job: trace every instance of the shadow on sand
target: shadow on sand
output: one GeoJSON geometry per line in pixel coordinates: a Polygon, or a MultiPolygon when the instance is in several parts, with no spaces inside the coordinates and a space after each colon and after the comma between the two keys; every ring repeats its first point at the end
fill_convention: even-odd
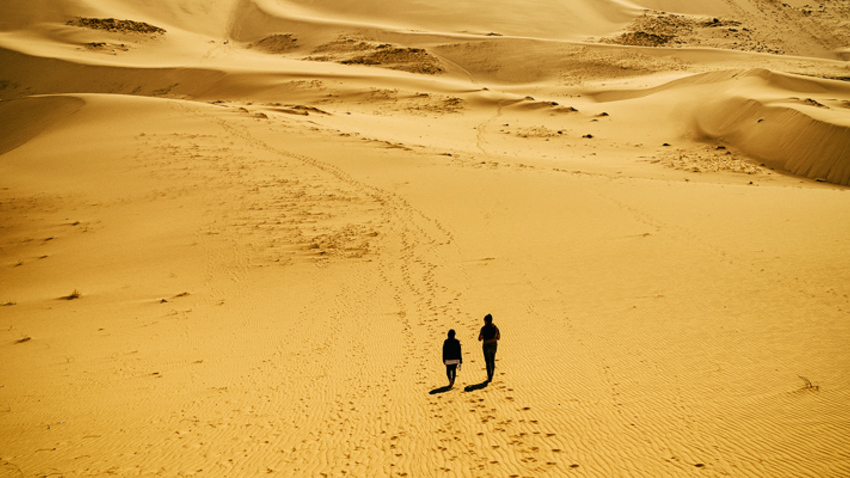
{"type": "Polygon", "coordinates": [[[490,381],[486,380],[482,382],[481,383],[469,385],[464,388],[464,392],[469,392],[479,390],[485,388],[489,385],[490,381]]]}
{"type": "Polygon", "coordinates": [[[452,389],[452,387],[447,385],[447,386],[436,388],[430,391],[429,394],[435,394],[444,393],[452,389]]]}

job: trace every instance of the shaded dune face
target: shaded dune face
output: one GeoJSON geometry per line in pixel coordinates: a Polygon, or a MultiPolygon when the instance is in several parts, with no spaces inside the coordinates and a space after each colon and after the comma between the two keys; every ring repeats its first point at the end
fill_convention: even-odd
{"type": "Polygon", "coordinates": [[[846,121],[846,115],[828,114],[822,120],[818,111],[811,111],[815,106],[802,102],[795,104],[780,101],[765,103],[752,99],[733,97],[721,102],[712,110],[704,110],[697,118],[697,130],[709,138],[720,139],[761,160],[771,167],[799,176],[842,185],[850,185],[850,122],[846,121]]]}
{"type": "Polygon", "coordinates": [[[842,185],[850,185],[850,109],[846,100],[840,99],[850,97],[850,86],[839,82],[773,72],[763,69],[721,71],[690,76],[648,89],[628,90],[612,90],[596,93],[594,97],[603,102],[638,100],[664,102],[680,112],[688,134],[694,137],[720,141],[735,147],[771,168],[799,176],[842,185]]]}
{"type": "Polygon", "coordinates": [[[58,122],[72,115],[84,106],[84,100],[72,97],[38,97],[13,100],[7,100],[0,102],[0,128],[4,132],[0,137],[0,156],[30,141],[39,135],[49,130],[58,122]]]}

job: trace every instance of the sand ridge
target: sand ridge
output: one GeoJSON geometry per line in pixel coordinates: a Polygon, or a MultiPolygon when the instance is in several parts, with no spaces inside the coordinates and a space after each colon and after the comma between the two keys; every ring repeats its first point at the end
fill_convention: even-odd
{"type": "Polygon", "coordinates": [[[534,8],[510,2],[338,2],[287,0],[11,1],[0,25],[0,362],[0,476],[570,476],[848,476],[849,322],[850,117],[844,0],[812,5],[755,0],[534,2],[534,8]],[[487,383],[477,331],[488,312],[502,331],[494,382],[487,383]],[[448,389],[439,347],[451,327],[462,343],[465,360],[455,388],[448,389]]]}

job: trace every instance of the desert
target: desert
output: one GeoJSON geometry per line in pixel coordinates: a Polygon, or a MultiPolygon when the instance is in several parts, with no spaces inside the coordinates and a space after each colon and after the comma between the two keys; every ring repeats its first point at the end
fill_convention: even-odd
{"type": "Polygon", "coordinates": [[[323,0],[5,0],[0,27],[0,477],[373,477],[848,477],[850,467],[850,0],[593,0],[352,2],[323,0]],[[479,334],[489,313],[500,330],[493,380],[488,382],[479,334]],[[456,331],[464,359],[452,388],[440,353],[449,329],[456,331]]]}

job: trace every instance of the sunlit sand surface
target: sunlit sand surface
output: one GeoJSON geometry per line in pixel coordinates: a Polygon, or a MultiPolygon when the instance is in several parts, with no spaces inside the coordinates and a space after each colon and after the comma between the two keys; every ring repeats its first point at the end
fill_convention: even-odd
{"type": "Polygon", "coordinates": [[[0,478],[61,476],[502,477],[847,477],[850,465],[850,1],[742,0],[399,1],[257,0],[6,0],[0,27],[0,478]],[[488,385],[478,333],[488,312],[501,330],[495,377],[488,385]],[[448,329],[456,329],[465,360],[454,387],[448,390],[440,349],[448,329]]]}

